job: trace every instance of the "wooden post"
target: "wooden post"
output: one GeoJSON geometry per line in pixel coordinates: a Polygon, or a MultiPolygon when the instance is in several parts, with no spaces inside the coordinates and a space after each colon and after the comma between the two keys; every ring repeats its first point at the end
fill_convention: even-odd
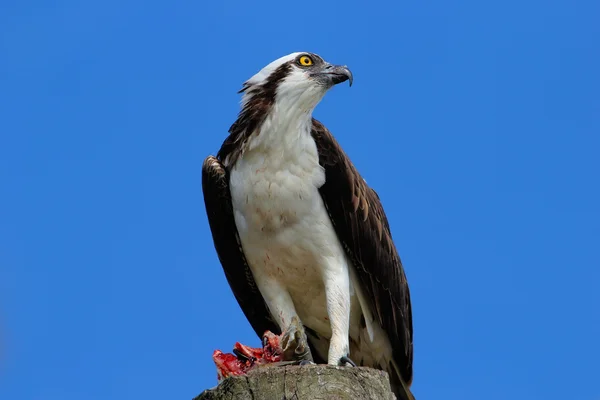
{"type": "Polygon", "coordinates": [[[193,400],[394,400],[395,397],[391,391],[387,373],[379,370],[363,367],[340,367],[325,365],[310,365],[306,366],[263,366],[250,371],[247,375],[230,377],[220,382],[217,387],[206,390],[193,400]]]}

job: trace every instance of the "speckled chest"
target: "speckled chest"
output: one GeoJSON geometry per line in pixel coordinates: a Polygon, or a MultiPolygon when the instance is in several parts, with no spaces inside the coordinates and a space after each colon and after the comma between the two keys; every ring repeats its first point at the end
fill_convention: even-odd
{"type": "Polygon", "coordinates": [[[273,148],[259,148],[246,152],[231,171],[230,185],[234,210],[239,214],[237,218],[242,217],[238,229],[253,234],[275,234],[298,223],[300,219],[309,217],[322,202],[318,190],[325,180],[324,171],[319,164],[318,155],[315,143],[310,136],[297,141],[294,148],[279,152],[273,148]]]}

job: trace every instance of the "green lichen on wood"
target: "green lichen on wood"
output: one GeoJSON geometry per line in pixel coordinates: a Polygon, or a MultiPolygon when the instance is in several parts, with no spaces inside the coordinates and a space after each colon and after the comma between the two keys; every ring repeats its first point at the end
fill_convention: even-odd
{"type": "Polygon", "coordinates": [[[215,388],[206,390],[193,400],[351,400],[394,400],[395,398],[391,391],[387,374],[379,370],[362,367],[338,367],[326,365],[311,365],[307,366],[291,366],[263,367],[250,371],[247,375],[230,377],[224,380],[215,388]]]}

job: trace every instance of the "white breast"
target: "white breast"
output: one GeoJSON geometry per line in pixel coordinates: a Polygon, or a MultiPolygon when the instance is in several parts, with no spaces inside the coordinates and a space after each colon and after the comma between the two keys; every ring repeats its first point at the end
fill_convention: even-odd
{"type": "Polygon", "coordinates": [[[319,206],[320,198],[318,189],[325,181],[324,171],[319,164],[315,142],[310,138],[304,138],[298,141],[299,148],[292,153],[257,148],[246,151],[231,171],[231,180],[230,184],[234,208],[243,218],[235,221],[242,226],[237,227],[243,230],[247,229],[255,234],[260,232],[264,234],[275,233],[283,228],[295,225],[300,217],[307,217],[314,214],[314,209],[319,206]]]}

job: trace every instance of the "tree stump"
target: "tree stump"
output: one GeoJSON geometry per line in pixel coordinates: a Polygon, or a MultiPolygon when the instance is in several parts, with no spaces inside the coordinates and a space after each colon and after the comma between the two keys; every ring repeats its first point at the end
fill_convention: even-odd
{"type": "Polygon", "coordinates": [[[206,390],[193,400],[351,400],[396,400],[391,390],[388,376],[384,371],[363,367],[341,367],[326,365],[308,365],[306,366],[263,366],[250,371],[247,375],[230,377],[223,380],[217,387],[206,390]]]}

